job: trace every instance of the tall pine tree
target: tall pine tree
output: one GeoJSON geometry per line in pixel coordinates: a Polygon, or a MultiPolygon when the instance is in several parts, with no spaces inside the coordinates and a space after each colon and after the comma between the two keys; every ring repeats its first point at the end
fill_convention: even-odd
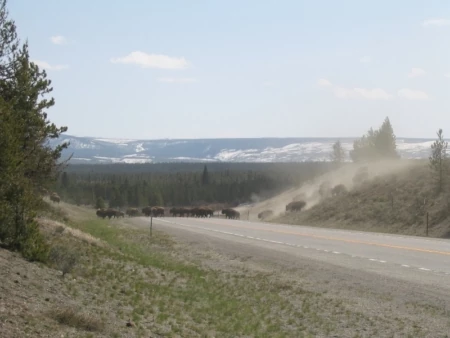
{"type": "Polygon", "coordinates": [[[345,160],[346,153],[344,147],[343,149],[340,139],[333,144],[333,147],[331,155],[331,161],[335,163],[337,165],[341,165],[345,160]]]}
{"type": "Polygon", "coordinates": [[[29,259],[45,259],[46,248],[39,233],[38,227],[34,219],[37,211],[41,204],[39,193],[55,179],[62,165],[58,163],[62,150],[66,148],[68,144],[62,144],[53,150],[48,144],[49,138],[56,138],[68,129],[64,127],[58,128],[48,120],[46,110],[54,105],[54,100],[45,98],[51,93],[52,89],[45,73],[30,61],[28,47],[26,43],[21,46],[16,34],[16,27],[14,21],[10,20],[6,9],[6,0],[1,0],[0,5],[0,159],[0,240],[4,245],[21,252],[29,259]]]}
{"type": "Polygon", "coordinates": [[[445,187],[447,179],[449,164],[447,153],[448,141],[447,143],[444,139],[442,128],[437,133],[438,139],[432,144],[431,149],[431,156],[429,157],[430,167],[432,174],[433,178],[435,181],[437,190],[439,193],[443,191],[445,187]]]}

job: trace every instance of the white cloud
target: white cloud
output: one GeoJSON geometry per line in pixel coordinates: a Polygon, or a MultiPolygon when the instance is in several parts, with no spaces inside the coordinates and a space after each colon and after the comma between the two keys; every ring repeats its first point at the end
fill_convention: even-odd
{"type": "Polygon", "coordinates": [[[48,62],[36,60],[32,60],[33,64],[34,63],[39,67],[48,70],[60,71],[61,70],[67,69],[70,67],[67,65],[50,65],[48,62]]]}
{"type": "Polygon", "coordinates": [[[393,96],[384,90],[380,88],[369,89],[363,88],[354,88],[334,87],[333,90],[335,97],[342,99],[356,99],[360,98],[370,100],[390,100],[393,96]]]}
{"type": "Polygon", "coordinates": [[[370,56],[363,56],[362,58],[361,56],[360,62],[363,63],[370,63],[372,60],[370,56]]]}
{"type": "Polygon", "coordinates": [[[332,84],[329,80],[325,79],[319,79],[317,82],[318,85],[322,87],[327,87],[332,86],[332,84]]]}
{"type": "Polygon", "coordinates": [[[388,100],[393,98],[393,95],[390,94],[383,89],[379,88],[375,88],[371,89],[354,87],[356,88],[349,88],[338,86],[333,85],[329,80],[321,78],[316,83],[321,87],[330,88],[336,98],[343,99],[356,99],[379,100],[388,100]]]}
{"type": "Polygon", "coordinates": [[[446,74],[444,74],[445,77],[450,78],[450,72],[446,74]]]}
{"type": "Polygon", "coordinates": [[[419,90],[416,90],[405,88],[398,90],[398,96],[409,100],[426,100],[429,98],[428,94],[424,92],[419,90]]]}
{"type": "Polygon", "coordinates": [[[449,19],[439,18],[434,18],[432,19],[428,19],[424,21],[423,20],[422,26],[426,27],[429,26],[450,26],[450,21],[449,19]]]}
{"type": "Polygon", "coordinates": [[[112,58],[109,60],[113,63],[132,64],[140,65],[143,68],[149,68],[172,69],[182,69],[187,68],[189,64],[185,58],[180,58],[170,57],[165,55],[155,54],[147,54],[143,52],[139,51],[134,51],[126,56],[117,58],[112,58]]]}
{"type": "Polygon", "coordinates": [[[418,68],[412,68],[409,74],[408,75],[409,78],[414,78],[426,75],[427,73],[424,69],[418,68]]]}
{"type": "Polygon", "coordinates": [[[197,79],[193,78],[158,78],[158,82],[169,83],[190,83],[197,82],[197,79]]]}
{"type": "Polygon", "coordinates": [[[67,43],[67,39],[64,36],[58,35],[54,36],[53,35],[50,39],[52,43],[58,45],[62,45],[67,43]]]}

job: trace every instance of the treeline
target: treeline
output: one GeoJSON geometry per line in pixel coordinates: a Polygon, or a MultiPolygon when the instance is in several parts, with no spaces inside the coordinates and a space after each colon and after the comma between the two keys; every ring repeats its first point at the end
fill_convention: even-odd
{"type": "Polygon", "coordinates": [[[331,163],[219,163],[203,164],[171,163],[149,164],[77,165],[71,165],[60,177],[55,187],[58,194],[65,200],[74,202],[78,204],[87,204],[100,206],[106,201],[109,207],[122,208],[128,206],[145,206],[149,205],[172,206],[191,206],[215,203],[234,205],[241,203],[254,201],[272,196],[287,188],[298,185],[329,170],[331,163]]]}
{"type": "Polygon", "coordinates": [[[55,138],[68,129],[64,127],[58,128],[47,119],[47,110],[54,105],[54,100],[48,96],[52,92],[51,83],[47,78],[46,73],[30,60],[27,42],[22,44],[18,38],[14,21],[9,19],[5,0],[1,0],[0,5],[0,245],[15,250],[22,252],[25,257],[32,260],[45,260],[49,249],[39,231],[35,218],[36,214],[42,207],[41,191],[51,185],[56,177],[61,165],[57,163],[66,144],[62,144],[54,149],[48,146],[48,139],[55,138]]]}

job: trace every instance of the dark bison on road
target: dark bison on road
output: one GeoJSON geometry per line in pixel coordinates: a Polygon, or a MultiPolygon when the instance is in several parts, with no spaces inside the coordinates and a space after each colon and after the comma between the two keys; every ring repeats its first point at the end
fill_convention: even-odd
{"type": "Polygon", "coordinates": [[[227,208],[229,209],[224,209],[222,210],[222,214],[224,214],[227,219],[240,219],[240,213],[237,211],[233,209],[227,208]]]}

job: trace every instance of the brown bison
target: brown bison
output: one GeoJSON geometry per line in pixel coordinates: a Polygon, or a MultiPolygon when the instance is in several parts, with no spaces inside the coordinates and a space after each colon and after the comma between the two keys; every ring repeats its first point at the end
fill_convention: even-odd
{"type": "Polygon", "coordinates": [[[176,217],[179,213],[179,209],[181,208],[172,207],[169,211],[170,214],[174,217],[176,217]]]}
{"type": "Polygon", "coordinates": [[[97,209],[96,214],[99,218],[100,217],[104,219],[106,216],[106,209],[102,209],[104,208],[100,209],[97,209]]]}
{"type": "Polygon", "coordinates": [[[124,213],[114,209],[109,208],[107,209],[98,209],[96,212],[97,216],[103,218],[103,219],[107,217],[110,218],[108,219],[115,218],[124,217],[124,213]]]}
{"type": "Polygon", "coordinates": [[[191,213],[191,209],[183,207],[178,207],[180,208],[174,207],[170,209],[170,215],[171,213],[173,217],[178,217],[176,216],[183,217],[189,217],[189,216],[191,213]]]}
{"type": "Polygon", "coordinates": [[[59,203],[60,201],[61,200],[59,195],[55,192],[54,192],[50,195],[50,199],[52,202],[59,203]]]}
{"type": "Polygon", "coordinates": [[[146,216],[148,217],[152,215],[152,207],[148,206],[143,208],[142,209],[142,213],[146,216]]]}
{"type": "Polygon", "coordinates": [[[138,216],[139,214],[139,210],[136,208],[129,208],[126,210],[126,214],[130,217],[138,216]]]}
{"type": "Polygon", "coordinates": [[[191,216],[195,217],[199,217],[203,218],[208,217],[212,217],[214,213],[214,210],[208,207],[195,207],[197,208],[192,208],[190,211],[191,216]]]}
{"type": "Polygon", "coordinates": [[[273,211],[271,210],[265,210],[263,211],[258,214],[258,218],[263,220],[272,216],[273,215],[273,211]]]}
{"type": "Polygon", "coordinates": [[[222,210],[222,214],[224,214],[227,219],[240,219],[240,213],[237,211],[233,209],[227,208],[222,210]]]}
{"type": "Polygon", "coordinates": [[[156,206],[151,208],[151,213],[153,217],[160,217],[164,216],[165,212],[165,209],[162,207],[156,206]]]}
{"type": "Polygon", "coordinates": [[[286,211],[300,211],[306,206],[306,202],[302,201],[295,201],[286,205],[286,211]]]}

